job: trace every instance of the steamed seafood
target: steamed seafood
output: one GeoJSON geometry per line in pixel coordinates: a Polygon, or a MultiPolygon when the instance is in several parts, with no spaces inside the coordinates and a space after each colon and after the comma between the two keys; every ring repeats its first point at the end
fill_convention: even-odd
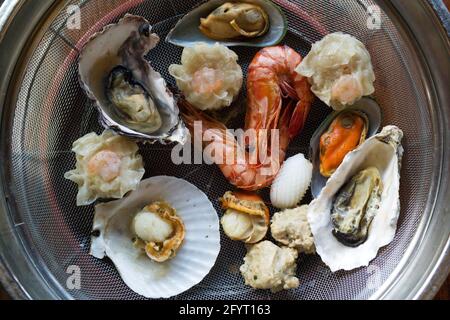
{"type": "Polygon", "coordinates": [[[111,129],[121,134],[146,141],[167,143],[174,142],[185,143],[188,133],[179,116],[179,111],[173,95],[168,89],[165,81],[158,72],[154,70],[144,56],[160,42],[157,34],[151,32],[152,28],[148,21],[142,17],[128,14],[117,23],[107,26],[101,31],[93,35],[86,44],[80,53],[79,64],[79,77],[82,87],[89,97],[94,100],[99,111],[100,121],[103,126],[111,129]]]}
{"type": "Polygon", "coordinates": [[[247,85],[247,93],[248,99],[245,130],[252,135],[244,143],[239,143],[236,138],[223,124],[192,107],[188,102],[180,100],[180,109],[184,120],[194,138],[203,141],[204,148],[217,148],[211,160],[218,165],[224,175],[230,183],[241,189],[248,190],[255,190],[263,188],[271,184],[279,170],[285,158],[285,152],[290,142],[302,129],[310,109],[313,97],[306,78],[301,77],[293,70],[301,61],[301,56],[292,49],[286,46],[262,48],[256,55],[249,66],[247,85]],[[202,121],[202,130],[194,130],[195,121],[202,121]],[[202,139],[205,133],[208,139],[202,139]]]}
{"type": "Polygon", "coordinates": [[[296,269],[296,260],[298,255],[297,251],[291,248],[283,247],[278,246],[269,241],[264,241],[257,244],[249,246],[246,256],[244,258],[244,263],[240,268],[241,273],[245,280],[245,284],[257,289],[270,289],[273,293],[285,289],[291,289],[299,287],[299,280],[295,277],[296,269]]]}
{"type": "Polygon", "coordinates": [[[218,218],[215,210],[205,194],[196,187],[186,181],[172,177],[160,176],[143,180],[136,189],[120,200],[100,204],[95,207],[95,214],[91,241],[90,254],[99,259],[109,257],[114,264],[125,283],[135,292],[149,298],[167,298],[178,294],[194,286],[206,276],[214,264],[220,251],[220,235],[218,218]]]}
{"type": "Polygon", "coordinates": [[[319,41],[313,44],[310,52],[296,70],[300,74],[307,77],[312,86],[311,89],[322,101],[336,110],[340,110],[349,105],[353,104],[362,97],[372,94],[374,91],[373,83],[375,79],[370,55],[363,43],[350,35],[339,32],[327,35],[319,41]]]}
{"type": "Polygon", "coordinates": [[[133,78],[131,71],[121,65],[112,70],[108,79],[108,83],[105,88],[106,94],[110,102],[128,117],[130,121],[137,123],[144,123],[149,127],[146,129],[149,133],[157,131],[162,126],[162,119],[155,105],[155,102],[143,86],[133,78]]]}
{"type": "Polygon", "coordinates": [[[368,230],[373,219],[377,213],[380,206],[383,186],[379,171],[376,167],[370,167],[359,172],[348,181],[337,194],[332,207],[331,216],[332,222],[334,227],[333,234],[342,244],[349,246],[357,246],[366,241],[368,234],[368,230]]]}
{"type": "Polygon", "coordinates": [[[269,223],[269,210],[260,197],[255,194],[237,193],[228,192],[220,199],[222,208],[226,210],[221,220],[221,222],[224,232],[230,239],[240,241],[247,243],[254,243],[258,242],[264,238],[267,232],[269,223]]]}
{"type": "Polygon", "coordinates": [[[365,141],[368,129],[368,119],[365,114],[354,110],[349,110],[339,114],[330,125],[326,132],[323,133],[320,139],[320,171],[323,176],[328,177],[333,173],[342,162],[346,154],[354,149],[365,141]]]}
{"type": "Polygon", "coordinates": [[[270,192],[270,196],[271,202],[274,207],[282,209],[295,207],[303,198],[307,191],[311,183],[312,171],[313,168],[311,162],[306,159],[303,154],[298,154],[298,155],[288,158],[283,164],[280,170],[272,184],[270,192]]]}
{"type": "Polygon", "coordinates": [[[76,153],[76,169],[67,172],[64,177],[74,182],[78,185],[77,206],[90,205],[99,198],[122,198],[128,191],[136,189],[145,172],[143,165],[142,157],[138,153],[138,147],[136,143],[125,137],[116,134],[110,130],[106,130],[100,136],[93,132],[88,134],[74,142],[72,151],[76,153]]]}
{"type": "Polygon", "coordinates": [[[132,228],[135,235],[134,242],[135,246],[144,250],[149,258],[157,262],[163,262],[174,257],[182,244],[185,236],[185,228],[182,220],[177,214],[175,209],[171,207],[168,203],[157,201],[147,206],[136,214],[132,223],[132,228]]]}
{"type": "Polygon", "coordinates": [[[199,43],[192,47],[183,49],[181,61],[181,65],[171,65],[168,72],[175,78],[177,85],[185,96],[186,100],[200,110],[216,110],[230,106],[233,101],[239,93],[243,82],[243,75],[242,70],[237,62],[238,56],[232,51],[226,47],[220,44],[208,45],[203,43],[199,43]]]}
{"type": "Polygon", "coordinates": [[[368,139],[356,149],[346,155],[342,163],[330,178],[320,195],[308,207],[308,219],[314,239],[317,252],[333,272],[341,269],[348,270],[368,265],[371,260],[375,258],[379,249],[392,241],[396,231],[396,226],[400,211],[399,189],[400,173],[400,167],[403,151],[401,144],[403,134],[401,130],[394,126],[387,126],[378,134],[368,139]]]}
{"type": "Polygon", "coordinates": [[[259,6],[255,4],[234,2],[226,2],[215,10],[207,17],[201,19],[200,29],[203,34],[210,38],[218,40],[224,40],[243,37],[248,38],[252,38],[260,36],[264,34],[268,31],[270,23],[267,13],[259,6]]]}
{"type": "Polygon", "coordinates": [[[303,253],[310,254],[315,253],[314,241],[307,218],[308,205],[304,205],[293,209],[287,209],[283,211],[275,213],[271,222],[271,232],[272,236],[278,243],[295,249],[300,253],[305,252],[303,253]]]}
{"type": "Polygon", "coordinates": [[[363,97],[354,104],[340,111],[336,111],[329,115],[316,130],[313,135],[310,142],[310,156],[313,166],[313,171],[311,185],[311,193],[316,198],[326,184],[327,180],[342,162],[346,154],[352,151],[367,139],[371,137],[377,133],[382,121],[381,108],[372,98],[363,97]],[[359,120],[362,119],[363,123],[359,120]]]}
{"type": "Polygon", "coordinates": [[[212,45],[218,42],[228,47],[233,46],[266,47],[278,44],[284,37],[287,31],[287,19],[282,9],[276,5],[273,1],[261,0],[245,0],[241,1],[227,0],[208,0],[201,4],[186,14],[168,34],[165,41],[178,46],[187,47],[191,47],[200,42],[206,43],[212,45]]]}

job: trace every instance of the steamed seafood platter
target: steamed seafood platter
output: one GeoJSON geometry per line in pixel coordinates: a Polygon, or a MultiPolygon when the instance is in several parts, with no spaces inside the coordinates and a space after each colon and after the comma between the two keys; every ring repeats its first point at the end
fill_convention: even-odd
{"type": "MultiPolygon", "coordinates": [[[[201,282],[214,266],[219,253],[221,240],[232,248],[231,255],[239,255],[241,282],[250,288],[275,292],[299,288],[304,261],[315,255],[333,272],[368,266],[382,248],[393,240],[400,211],[399,187],[403,132],[396,125],[387,125],[379,131],[383,119],[381,109],[374,97],[375,75],[371,57],[364,43],[351,35],[339,32],[324,35],[304,57],[295,49],[285,44],[277,45],[284,37],[287,23],[281,10],[269,0],[233,1],[213,0],[202,4],[183,17],[169,34],[164,45],[181,53],[181,57],[165,57],[167,70],[157,70],[164,65],[150,62],[147,54],[159,44],[159,38],[145,18],[128,14],[117,23],[107,26],[89,39],[80,54],[79,73],[82,88],[98,108],[99,122],[107,129],[100,135],[91,132],[73,143],[76,165],[64,176],[78,185],[77,206],[95,205],[90,254],[97,259],[110,258],[127,287],[146,298],[168,298],[179,294],[201,282]],[[207,190],[206,194],[189,182],[176,177],[160,176],[154,160],[167,150],[173,155],[180,148],[184,151],[194,149],[207,164],[212,164],[219,175],[211,175],[209,183],[197,187],[207,190]],[[248,62],[236,46],[259,46],[248,62]],[[330,112],[323,122],[314,123],[321,105],[330,112]],[[233,118],[235,105],[245,112],[245,117],[233,118]],[[223,123],[221,114],[229,114],[233,121],[223,123]],[[140,151],[147,156],[146,171],[140,151]],[[154,142],[165,144],[164,148],[155,147],[154,142]],[[144,172],[153,177],[143,180],[144,172]]],[[[201,182],[206,172],[195,162],[179,164],[177,173],[201,182]]],[[[231,266],[217,265],[219,272],[231,266]]]]}
{"type": "Polygon", "coordinates": [[[137,189],[122,199],[107,203],[98,204],[95,208],[95,213],[90,254],[99,259],[107,257],[111,259],[125,283],[136,293],[149,298],[167,298],[178,294],[197,284],[207,275],[214,264],[220,249],[219,221],[213,206],[204,193],[191,184],[181,179],[163,176],[142,180],[137,189]]]}

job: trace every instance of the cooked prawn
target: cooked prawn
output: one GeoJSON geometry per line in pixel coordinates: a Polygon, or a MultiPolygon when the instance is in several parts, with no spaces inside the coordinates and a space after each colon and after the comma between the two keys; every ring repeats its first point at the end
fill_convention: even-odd
{"type": "Polygon", "coordinates": [[[101,177],[104,181],[109,182],[115,179],[120,174],[121,160],[120,156],[116,153],[112,151],[106,150],[102,150],[94,155],[88,162],[88,172],[90,175],[97,176],[101,177]]]}
{"type": "Polygon", "coordinates": [[[193,138],[202,140],[204,147],[212,146],[216,152],[213,159],[229,182],[241,189],[248,190],[256,190],[270,185],[278,172],[285,157],[286,150],[290,142],[303,128],[313,100],[313,96],[306,78],[296,73],[295,69],[302,60],[301,56],[288,46],[276,46],[262,49],[256,54],[249,67],[247,83],[247,92],[248,100],[245,130],[253,129],[255,133],[255,139],[247,139],[244,144],[238,142],[232,133],[221,123],[209,116],[197,110],[184,99],[180,99],[180,108],[184,121],[193,134],[201,135],[193,138]],[[196,121],[202,121],[202,132],[197,132],[194,128],[196,121]]]}

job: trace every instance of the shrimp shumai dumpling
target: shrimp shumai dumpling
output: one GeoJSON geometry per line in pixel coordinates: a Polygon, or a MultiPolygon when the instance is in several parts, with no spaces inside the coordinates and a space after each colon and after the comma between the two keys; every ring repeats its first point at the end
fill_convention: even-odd
{"type": "Polygon", "coordinates": [[[342,110],[347,106],[353,104],[364,96],[371,95],[374,91],[375,74],[374,73],[370,54],[362,42],[350,35],[339,32],[329,34],[319,41],[313,44],[311,50],[296,69],[299,74],[308,78],[311,85],[311,89],[317,97],[335,110],[342,110]]]}
{"type": "Polygon", "coordinates": [[[106,130],[100,136],[93,132],[86,135],[74,142],[72,151],[76,153],[76,168],[66,173],[65,178],[75,182],[79,188],[77,196],[77,205],[80,206],[92,204],[99,198],[121,198],[129,191],[136,189],[145,172],[142,158],[138,153],[138,147],[136,143],[125,137],[116,134],[110,130],[106,130]]]}
{"type": "Polygon", "coordinates": [[[238,58],[237,54],[223,45],[218,44],[210,45],[202,43],[198,43],[192,47],[185,48],[182,54],[181,65],[171,65],[168,72],[175,78],[177,85],[186,97],[187,101],[200,110],[218,110],[230,106],[233,101],[239,93],[243,83],[243,75],[242,70],[237,62],[238,58]]]}

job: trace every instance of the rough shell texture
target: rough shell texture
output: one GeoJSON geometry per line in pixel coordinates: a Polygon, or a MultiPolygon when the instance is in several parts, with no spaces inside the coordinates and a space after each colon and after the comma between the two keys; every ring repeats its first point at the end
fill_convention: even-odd
{"type": "Polygon", "coordinates": [[[400,165],[403,152],[401,141],[403,134],[401,130],[394,126],[387,126],[378,134],[369,139],[345,157],[343,162],[329,180],[317,199],[309,205],[308,214],[308,220],[312,231],[317,252],[323,261],[334,272],[338,270],[349,270],[363,266],[367,266],[371,260],[375,258],[379,249],[392,241],[395,235],[397,222],[400,212],[399,190],[400,176],[400,165]],[[333,227],[331,216],[331,211],[335,195],[350,178],[360,171],[373,165],[379,170],[383,184],[383,190],[381,198],[381,205],[370,226],[367,240],[357,247],[348,247],[338,241],[332,233],[333,227]]]}
{"type": "Polygon", "coordinates": [[[166,83],[159,73],[154,70],[144,57],[148,52],[158,44],[160,38],[155,34],[151,34],[151,27],[144,18],[128,14],[117,23],[107,26],[100,32],[92,36],[80,54],[79,63],[79,76],[81,84],[88,96],[95,101],[100,113],[100,120],[103,126],[113,129],[119,133],[141,139],[145,141],[176,142],[185,143],[187,138],[187,130],[180,119],[177,105],[173,95],[166,87],[166,83]],[[112,70],[119,65],[129,69],[132,73],[135,80],[141,84],[152,97],[162,119],[162,125],[160,129],[150,134],[145,133],[145,128],[138,124],[129,121],[118,113],[108,100],[105,93],[105,83],[112,70]]]}
{"type": "Polygon", "coordinates": [[[299,154],[286,160],[283,164],[271,187],[270,198],[273,206],[282,209],[295,207],[302,199],[310,186],[313,167],[311,163],[305,158],[303,154],[299,154]]]}
{"type": "Polygon", "coordinates": [[[134,291],[145,297],[152,298],[167,298],[183,292],[200,282],[209,272],[215,263],[220,250],[220,237],[218,216],[207,196],[195,186],[183,180],[174,177],[158,176],[142,181],[138,188],[123,199],[103,204],[97,205],[93,225],[94,234],[99,233],[98,237],[92,237],[90,254],[95,257],[101,259],[107,256],[112,260],[125,283],[134,291]],[[132,239],[134,235],[131,229],[132,220],[137,212],[150,203],[162,200],[171,204],[184,223],[186,233],[183,244],[175,257],[163,263],[158,263],[148,258],[144,251],[134,246],[132,239]]]}

